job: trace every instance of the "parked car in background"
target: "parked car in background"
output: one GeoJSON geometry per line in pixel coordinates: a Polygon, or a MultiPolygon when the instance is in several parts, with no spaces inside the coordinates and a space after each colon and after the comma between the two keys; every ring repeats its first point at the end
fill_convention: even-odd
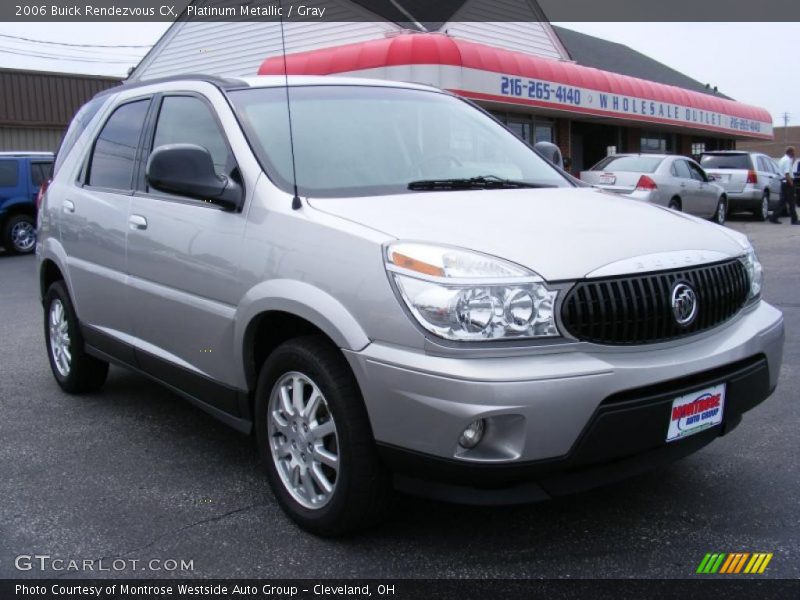
{"type": "Polygon", "coordinates": [[[594,186],[612,192],[716,221],[720,225],[724,224],[727,212],[727,195],[723,188],[710,181],[708,175],[694,160],[681,156],[658,154],[618,154],[604,158],[589,170],[581,172],[580,179],[594,186]]]}
{"type": "Polygon", "coordinates": [[[700,163],[709,175],[713,177],[715,182],[725,190],[728,198],[729,212],[746,211],[752,212],[760,221],[767,220],[770,210],[776,209],[780,199],[781,178],[776,164],[769,156],[759,153],[740,151],[709,151],[701,154],[700,163]]]}
{"type": "Polygon", "coordinates": [[[52,153],[17,152],[1,152],[0,157],[0,242],[8,252],[18,254],[34,252],[36,240],[36,202],[40,188],[50,177],[54,158],[52,153]]]}

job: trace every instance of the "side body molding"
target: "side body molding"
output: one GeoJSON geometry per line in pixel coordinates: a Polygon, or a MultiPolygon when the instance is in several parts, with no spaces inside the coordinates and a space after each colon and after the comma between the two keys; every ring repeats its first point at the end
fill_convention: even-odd
{"type": "Polygon", "coordinates": [[[234,328],[234,358],[237,364],[242,365],[241,378],[242,389],[247,389],[252,374],[247,373],[246,360],[244,349],[249,329],[258,315],[270,311],[280,311],[292,314],[308,321],[328,335],[338,347],[348,350],[359,351],[366,347],[370,341],[363,329],[350,312],[335,298],[321,289],[311,284],[297,280],[285,279],[273,279],[256,285],[247,292],[240,302],[236,314],[234,328]]]}

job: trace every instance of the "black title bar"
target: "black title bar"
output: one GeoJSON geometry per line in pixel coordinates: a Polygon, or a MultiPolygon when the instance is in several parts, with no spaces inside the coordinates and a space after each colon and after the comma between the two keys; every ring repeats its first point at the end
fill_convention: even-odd
{"type": "Polygon", "coordinates": [[[406,25],[409,29],[434,30],[449,22],[501,22],[505,21],[598,22],[781,22],[800,21],[800,2],[793,0],[629,0],[522,0],[501,3],[492,0],[183,0],[4,0],[0,5],[0,22],[126,22],[187,20],[192,21],[237,21],[346,22],[387,20],[406,25]]]}

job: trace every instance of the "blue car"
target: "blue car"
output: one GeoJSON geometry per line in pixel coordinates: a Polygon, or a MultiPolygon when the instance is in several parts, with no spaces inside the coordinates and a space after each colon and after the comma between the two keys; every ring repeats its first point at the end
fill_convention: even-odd
{"type": "Polygon", "coordinates": [[[37,198],[40,188],[50,177],[54,158],[52,153],[26,152],[0,152],[0,242],[10,254],[22,254],[34,252],[36,241],[36,226],[37,198]]]}

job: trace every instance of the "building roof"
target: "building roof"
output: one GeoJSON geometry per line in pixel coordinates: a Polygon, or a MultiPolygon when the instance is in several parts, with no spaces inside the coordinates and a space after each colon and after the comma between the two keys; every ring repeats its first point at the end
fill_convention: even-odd
{"type": "Polygon", "coordinates": [[[721,98],[730,99],[729,97],[698,81],[625,45],[609,41],[557,26],[552,26],[571,58],[581,65],[661,83],[715,96],[721,98]]]}
{"type": "Polygon", "coordinates": [[[120,83],[120,78],[36,71],[0,68],[0,125],[47,127],[66,127],[77,110],[97,93],[120,83]]]}

